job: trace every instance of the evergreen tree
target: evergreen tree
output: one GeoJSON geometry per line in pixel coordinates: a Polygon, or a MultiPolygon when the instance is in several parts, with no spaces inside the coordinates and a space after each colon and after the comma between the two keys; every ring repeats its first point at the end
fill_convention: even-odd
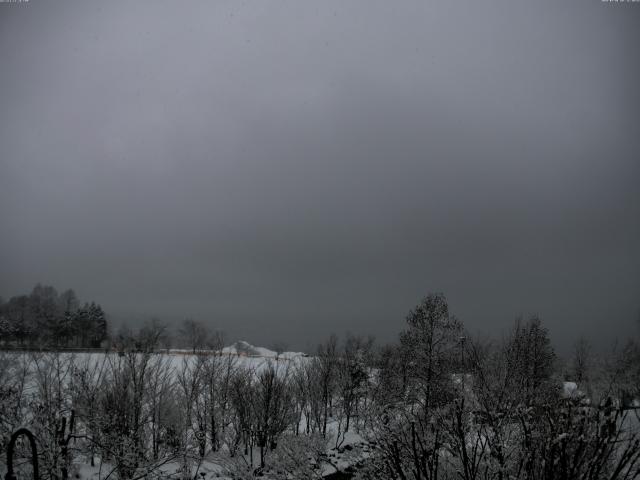
{"type": "Polygon", "coordinates": [[[551,393],[556,386],[551,379],[554,369],[555,353],[551,345],[548,331],[542,324],[541,320],[537,317],[533,317],[523,325],[518,319],[511,338],[507,345],[506,358],[513,374],[510,380],[514,392],[519,392],[524,402],[529,404],[533,401],[551,393]]]}
{"type": "Polygon", "coordinates": [[[32,291],[29,297],[29,303],[33,316],[35,320],[35,324],[40,342],[52,343],[57,344],[59,339],[58,331],[59,329],[59,321],[61,314],[59,307],[59,303],[58,294],[55,288],[51,286],[46,286],[38,283],[32,291]]]}
{"type": "Polygon", "coordinates": [[[89,309],[89,315],[92,328],[91,347],[98,348],[103,340],[105,340],[107,336],[107,323],[106,318],[101,306],[92,302],[89,309]]]}
{"type": "Polygon", "coordinates": [[[409,371],[414,390],[427,410],[434,404],[446,400],[446,393],[451,387],[451,380],[452,368],[463,330],[462,324],[455,317],[450,314],[446,298],[441,294],[430,294],[421,301],[409,314],[406,319],[409,328],[402,333],[400,339],[401,347],[409,357],[409,371]]]}
{"type": "Polygon", "coordinates": [[[12,333],[12,338],[16,340],[21,346],[28,342],[32,341],[36,331],[34,319],[30,305],[30,297],[23,295],[11,298],[5,306],[4,312],[12,333]]]}

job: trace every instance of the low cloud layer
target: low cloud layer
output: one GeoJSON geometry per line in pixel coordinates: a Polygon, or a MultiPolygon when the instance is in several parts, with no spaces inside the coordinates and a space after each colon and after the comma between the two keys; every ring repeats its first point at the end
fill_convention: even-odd
{"type": "Polygon", "coordinates": [[[496,334],[518,315],[540,314],[561,344],[582,333],[605,341],[629,332],[640,308],[640,70],[638,63],[640,5],[589,1],[393,2],[368,0],[316,2],[49,2],[33,0],[18,4],[0,4],[0,123],[0,294],[6,298],[29,290],[38,281],[76,290],[82,298],[97,300],[118,322],[155,316],[172,321],[191,316],[259,345],[280,339],[300,348],[311,346],[330,332],[372,333],[382,340],[393,340],[408,310],[429,291],[446,292],[453,310],[473,332],[496,334]]]}

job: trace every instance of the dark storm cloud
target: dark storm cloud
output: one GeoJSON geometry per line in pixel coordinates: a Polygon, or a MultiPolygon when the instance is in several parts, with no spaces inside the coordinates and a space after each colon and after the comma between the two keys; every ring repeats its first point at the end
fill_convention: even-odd
{"type": "Polygon", "coordinates": [[[75,288],[82,298],[96,300],[119,319],[156,315],[170,320],[193,316],[260,344],[280,338],[302,348],[332,331],[372,332],[387,341],[401,328],[405,313],[428,291],[445,291],[455,312],[474,331],[499,332],[518,314],[540,313],[561,342],[583,332],[608,338],[623,334],[640,306],[640,137],[637,50],[640,6],[593,1],[393,2],[31,2],[0,5],[1,112],[0,151],[0,214],[2,222],[0,292],[5,297],[29,290],[37,281],[75,288]]]}

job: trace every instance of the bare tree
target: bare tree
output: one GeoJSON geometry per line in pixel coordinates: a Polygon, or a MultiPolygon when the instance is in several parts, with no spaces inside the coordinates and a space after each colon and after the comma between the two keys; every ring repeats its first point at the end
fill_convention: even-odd
{"type": "Polygon", "coordinates": [[[260,452],[260,466],[265,467],[265,453],[267,449],[272,450],[276,448],[279,437],[291,424],[294,417],[293,400],[289,383],[289,373],[288,366],[281,368],[279,363],[268,360],[265,367],[257,374],[253,407],[257,422],[255,433],[260,452]]]}
{"type": "Polygon", "coordinates": [[[213,451],[218,451],[231,421],[231,390],[232,382],[237,366],[238,360],[236,356],[222,354],[222,337],[218,336],[218,341],[210,345],[213,353],[206,357],[204,369],[204,383],[205,413],[208,418],[208,438],[213,451]]]}
{"type": "Polygon", "coordinates": [[[180,410],[182,416],[180,428],[181,442],[181,453],[182,469],[184,478],[191,478],[194,465],[198,468],[205,453],[206,425],[202,424],[202,419],[206,417],[200,413],[201,422],[197,422],[199,410],[202,406],[202,396],[204,388],[205,363],[203,357],[199,356],[192,357],[184,356],[181,367],[177,373],[177,383],[179,395],[179,403],[183,406],[180,410]]]}
{"type": "Polygon", "coordinates": [[[24,423],[29,413],[29,404],[26,397],[26,390],[31,377],[30,370],[31,365],[30,356],[11,353],[0,352],[0,455],[4,455],[7,442],[13,432],[24,423]]]}
{"type": "Polygon", "coordinates": [[[340,403],[341,420],[344,419],[344,425],[340,421],[340,427],[341,433],[345,433],[349,431],[352,417],[358,412],[358,408],[366,393],[366,389],[368,385],[369,373],[368,358],[370,354],[373,343],[373,338],[365,338],[352,335],[348,335],[345,342],[343,350],[338,361],[338,370],[337,380],[340,403]]]}
{"type": "Polygon", "coordinates": [[[195,354],[197,350],[202,349],[207,345],[209,337],[209,331],[204,324],[196,320],[188,318],[184,320],[179,331],[181,337],[185,345],[195,354]]]}
{"type": "Polygon", "coordinates": [[[149,422],[147,429],[150,442],[151,457],[154,462],[159,460],[164,456],[175,454],[177,450],[175,440],[175,436],[178,429],[178,414],[176,394],[176,370],[171,366],[170,357],[156,356],[149,365],[147,386],[149,422]]]}
{"type": "MultiPolygon", "coordinates": [[[[116,357],[108,356],[108,369],[100,388],[99,408],[97,414],[101,442],[99,448],[103,460],[113,465],[120,479],[134,479],[153,473],[164,464],[171,461],[181,454],[180,445],[175,443],[177,425],[167,425],[166,441],[177,446],[163,457],[155,460],[151,433],[148,428],[153,425],[154,411],[154,404],[149,395],[158,391],[153,386],[155,376],[163,370],[155,362],[162,361],[160,357],[147,352],[142,353],[128,352],[116,357]]],[[[171,390],[164,390],[164,401],[168,401],[171,390]]]]}
{"type": "Polygon", "coordinates": [[[72,380],[72,397],[73,409],[76,416],[77,438],[85,440],[85,449],[88,454],[91,467],[95,466],[95,458],[97,450],[97,445],[101,444],[99,422],[97,417],[99,408],[100,390],[108,366],[106,354],[99,357],[86,357],[82,360],[76,361],[73,367],[72,380]]]}
{"type": "Polygon", "coordinates": [[[156,318],[150,320],[145,322],[138,332],[137,338],[135,344],[138,350],[142,352],[153,352],[161,346],[166,346],[169,338],[169,332],[168,325],[156,318]]]}
{"type": "Polygon", "coordinates": [[[318,346],[318,353],[320,372],[320,377],[321,395],[323,407],[322,422],[322,435],[326,438],[328,420],[332,412],[333,395],[336,387],[336,379],[338,364],[338,340],[337,336],[332,334],[326,342],[318,346]]]}
{"type": "Polygon", "coordinates": [[[270,349],[276,352],[276,356],[279,357],[283,352],[287,351],[288,347],[287,343],[283,341],[276,341],[271,344],[270,349]]]}
{"type": "Polygon", "coordinates": [[[227,442],[231,457],[235,456],[238,451],[241,441],[244,446],[244,455],[248,455],[253,446],[253,440],[252,433],[254,430],[255,419],[253,415],[254,393],[253,382],[254,372],[245,366],[241,366],[234,371],[230,383],[230,399],[232,404],[234,417],[231,423],[232,428],[229,432],[227,442]]]}
{"type": "Polygon", "coordinates": [[[581,385],[588,380],[589,371],[591,366],[591,346],[585,337],[581,336],[574,345],[572,363],[572,375],[576,382],[581,385]]]}
{"type": "Polygon", "coordinates": [[[32,353],[31,364],[33,368],[33,381],[36,387],[32,400],[32,424],[35,434],[40,442],[42,471],[48,478],[66,480],[71,462],[65,442],[62,436],[68,435],[67,425],[72,426],[73,412],[69,388],[73,371],[74,355],[53,352],[45,353],[32,353]]]}

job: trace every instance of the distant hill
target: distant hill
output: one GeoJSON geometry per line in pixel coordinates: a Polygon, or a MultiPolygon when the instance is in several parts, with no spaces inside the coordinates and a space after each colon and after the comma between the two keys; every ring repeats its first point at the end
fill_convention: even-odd
{"type": "Polygon", "coordinates": [[[270,358],[274,358],[278,356],[281,358],[292,358],[296,357],[307,356],[304,352],[283,352],[279,354],[275,351],[262,347],[254,346],[245,341],[241,340],[236,342],[230,346],[225,347],[221,350],[225,354],[232,354],[248,356],[252,356],[270,358]]]}

